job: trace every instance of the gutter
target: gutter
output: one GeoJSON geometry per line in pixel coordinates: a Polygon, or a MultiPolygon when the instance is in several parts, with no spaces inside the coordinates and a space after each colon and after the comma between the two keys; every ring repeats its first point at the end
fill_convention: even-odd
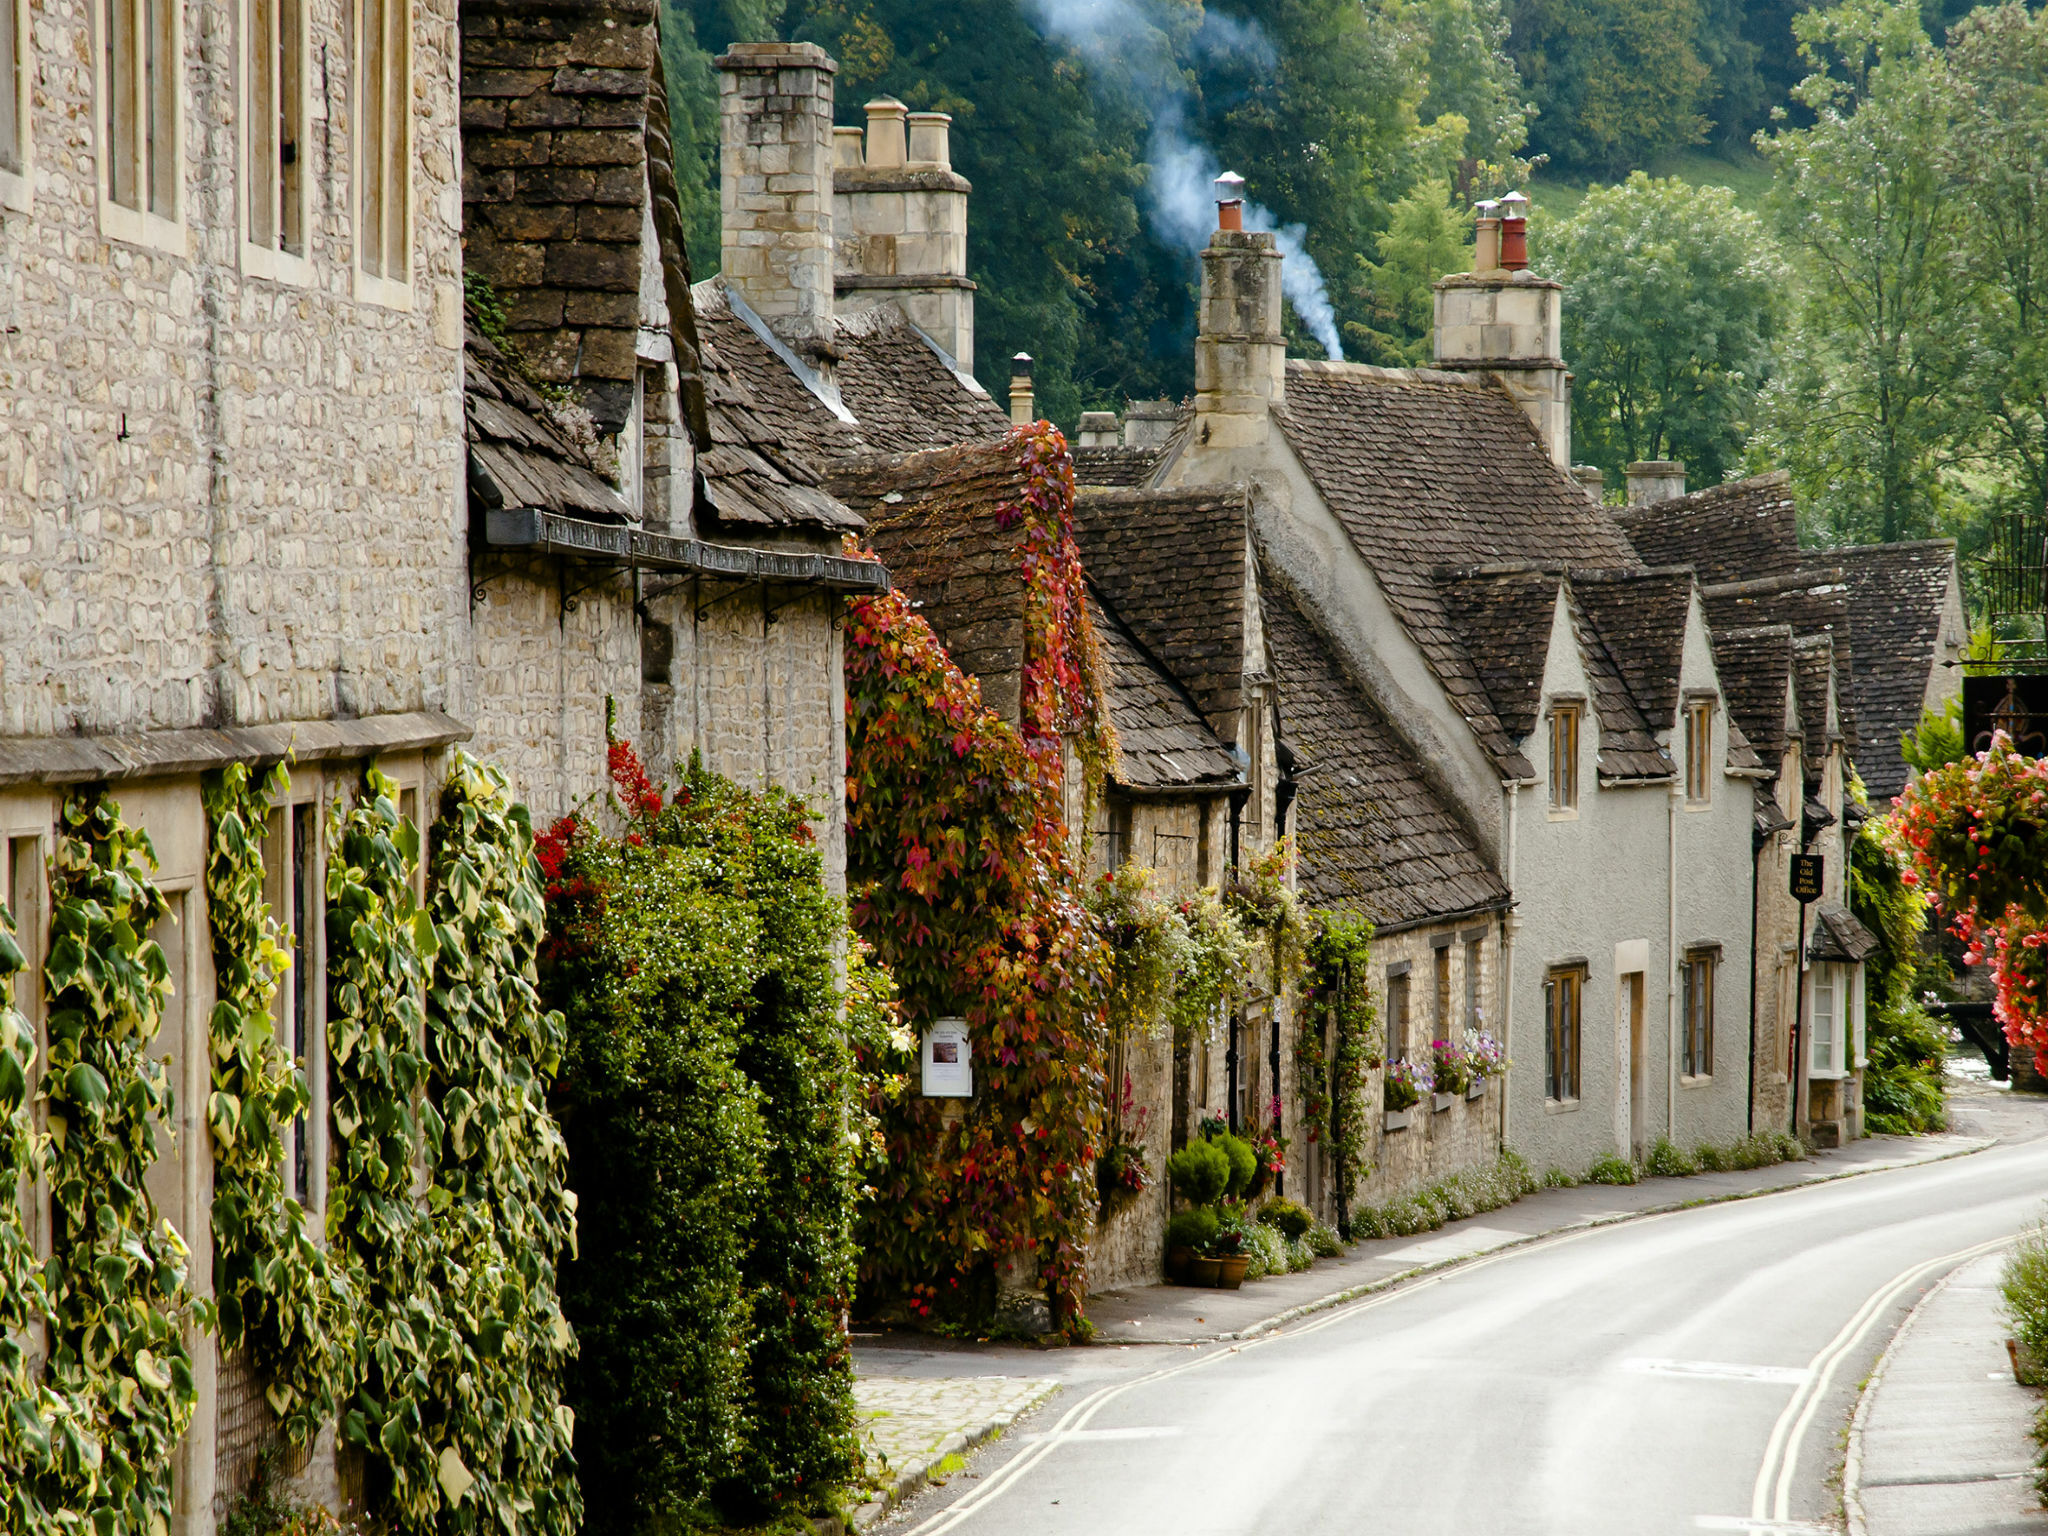
{"type": "Polygon", "coordinates": [[[814,553],[793,553],[708,543],[628,526],[589,522],[536,508],[488,510],[483,517],[483,542],[488,548],[578,559],[635,571],[662,571],[706,575],[730,580],[776,582],[855,592],[882,593],[891,589],[890,573],[880,562],[814,553]]]}

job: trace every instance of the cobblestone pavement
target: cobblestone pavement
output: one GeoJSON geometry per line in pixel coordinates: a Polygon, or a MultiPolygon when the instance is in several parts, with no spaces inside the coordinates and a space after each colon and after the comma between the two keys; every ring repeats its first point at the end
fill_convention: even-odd
{"type": "Polygon", "coordinates": [[[946,1456],[961,1454],[1008,1428],[1017,1418],[1049,1397],[1060,1383],[1048,1377],[981,1376],[940,1379],[861,1375],[855,1382],[856,1403],[870,1454],[870,1472],[880,1487],[879,1497],[863,1511],[862,1524],[870,1523],[898,1501],[923,1485],[946,1456]]]}

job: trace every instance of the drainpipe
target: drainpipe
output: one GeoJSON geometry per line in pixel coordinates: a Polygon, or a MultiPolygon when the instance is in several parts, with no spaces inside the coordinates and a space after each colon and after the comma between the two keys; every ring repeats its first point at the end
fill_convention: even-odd
{"type": "Polygon", "coordinates": [[[1667,798],[1668,843],[1667,948],[1667,1083],[1666,1140],[1676,1141],[1675,1117],[1679,1044],[1677,1002],[1678,955],[1677,950],[1678,924],[1678,830],[1683,783],[1675,777],[1667,798]]]}
{"type": "MultiPolygon", "coordinates": [[[[1518,913],[1514,904],[1518,816],[1518,781],[1506,781],[1506,854],[1504,875],[1512,903],[1501,917],[1501,1001],[1500,1012],[1502,1053],[1511,1062],[1514,1012],[1514,940],[1518,925],[1518,913]]],[[[1501,1096],[1500,1123],[1501,1144],[1505,1149],[1509,1138],[1511,1093],[1509,1082],[1504,1080],[1501,1096]]]]}
{"type": "Polygon", "coordinates": [[[1230,794],[1229,851],[1231,880],[1239,879],[1241,814],[1251,792],[1250,785],[1231,790],[1230,794]]]}
{"type": "Polygon", "coordinates": [[[1750,941],[1748,1089],[1746,1125],[1748,1135],[1755,1135],[1755,1119],[1757,1026],[1757,1008],[1759,969],[1757,942],[1762,884],[1760,874],[1763,853],[1776,834],[1761,835],[1753,833],[1751,866],[1752,890],[1750,941]]]}

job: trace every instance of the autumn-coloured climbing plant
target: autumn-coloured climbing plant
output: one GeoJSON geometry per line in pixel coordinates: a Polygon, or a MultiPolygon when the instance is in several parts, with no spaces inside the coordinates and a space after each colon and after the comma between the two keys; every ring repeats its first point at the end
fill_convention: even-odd
{"type": "Polygon", "coordinates": [[[1062,811],[1062,777],[1050,737],[1034,752],[1020,733],[993,713],[901,593],[854,600],[847,629],[848,853],[852,922],[896,979],[906,1022],[919,1028],[942,1016],[963,1016],[970,1031],[977,1094],[950,1123],[937,1101],[912,1095],[872,1107],[885,1127],[890,1175],[862,1222],[862,1281],[868,1303],[987,1321],[1000,1268],[1038,1274],[1058,1325],[1075,1323],[1085,1294],[1085,1246],[1095,1202],[1090,1172],[1102,1123],[1109,952],[1090,914],[1062,811]]]}
{"type": "Polygon", "coordinates": [[[158,1128],[174,1123],[172,1086],[164,1062],[152,1054],[171,989],[168,962],[150,933],[169,908],[154,881],[155,857],[147,835],[127,825],[102,786],[70,795],[62,809],[51,871],[51,946],[44,972],[49,1056],[41,1081],[51,1139],[49,1179],[55,1229],[52,1255],[45,1269],[50,1387],[79,1406],[84,1420],[63,1426],[67,1441],[34,1492],[46,1511],[80,1514],[100,1536],[162,1536],[172,1515],[171,1462],[197,1403],[187,1335],[212,1321],[212,1310],[189,1286],[189,1249],[146,1190],[148,1170],[163,1153],[158,1128]]]}
{"type": "Polygon", "coordinates": [[[280,928],[264,898],[263,834],[267,815],[289,790],[289,773],[280,763],[256,782],[246,764],[236,763],[208,777],[203,789],[209,836],[205,886],[217,999],[208,1020],[211,1086],[206,1113],[213,1146],[213,1279],[223,1349],[247,1348],[265,1384],[268,1402],[294,1443],[307,1444],[333,1416],[353,1371],[356,1296],[348,1275],[308,1233],[305,1209],[285,1190],[283,1129],[307,1110],[311,1096],[302,1071],[276,1037],[271,1003],[289,963],[291,936],[280,928]]]}

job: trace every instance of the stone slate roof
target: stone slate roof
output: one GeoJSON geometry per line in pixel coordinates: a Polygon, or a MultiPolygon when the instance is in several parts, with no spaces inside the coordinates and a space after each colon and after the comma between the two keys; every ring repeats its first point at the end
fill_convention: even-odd
{"type": "Polygon", "coordinates": [[[1689,570],[1636,573],[1575,572],[1572,580],[1574,597],[1599,634],[1639,709],[1652,729],[1671,729],[1677,718],[1685,632],[1693,583],[1689,570]]]}
{"type": "Polygon", "coordinates": [[[734,306],[733,297],[716,277],[693,288],[699,332],[740,385],[745,387],[759,417],[784,450],[823,468],[854,457],[911,452],[969,441],[994,441],[1010,430],[1007,417],[970,377],[955,370],[893,306],[878,306],[836,319],[836,410],[830,386],[789,351],[769,342],[734,306]]]}
{"type": "Polygon", "coordinates": [[[1801,727],[1804,775],[1809,782],[1817,782],[1830,741],[1839,738],[1842,701],[1838,690],[1834,696],[1837,729],[1829,730],[1829,688],[1839,674],[1832,638],[1826,634],[1796,634],[1793,643],[1794,681],[1801,727]]]}
{"type": "Polygon", "coordinates": [[[1765,765],[1774,769],[1782,760],[1787,738],[1787,711],[1791,696],[1793,660],[1793,632],[1788,624],[1774,624],[1714,631],[1715,655],[1723,691],[1733,715],[1765,765]]]}
{"type": "MultiPolygon", "coordinates": [[[[1784,622],[1802,639],[1823,636],[1829,640],[1841,738],[1852,757],[1859,746],[1851,683],[1854,673],[1854,644],[1847,584],[1840,569],[1796,571],[1779,577],[1708,587],[1703,592],[1712,631],[1784,622]]],[[[1803,699],[1801,709],[1812,742],[1815,723],[1807,718],[1803,699]]]]}
{"type": "Polygon", "coordinates": [[[464,393],[470,494],[477,506],[493,510],[539,509],[589,521],[619,524],[633,521],[632,509],[582,446],[569,439],[556,424],[547,403],[497,346],[470,325],[465,332],[464,393]]]}
{"type": "Polygon", "coordinates": [[[1192,700],[1091,588],[1090,611],[1106,672],[1106,700],[1118,742],[1112,778],[1127,789],[1215,791],[1244,782],[1244,774],[1231,750],[1208,726],[1192,700]]]}
{"type": "Polygon", "coordinates": [[[1249,496],[1242,486],[1211,486],[1172,491],[1088,491],[1075,498],[1076,535],[1090,579],[1145,647],[1186,688],[1222,740],[1234,743],[1244,696],[1250,511],[1249,496]]]}
{"type": "Polygon", "coordinates": [[[1163,455],[1157,448],[1115,447],[1081,447],[1073,450],[1076,481],[1080,486],[1113,488],[1145,486],[1149,482],[1163,455]]]}
{"type": "Polygon", "coordinates": [[[1286,406],[1274,414],[1300,461],[1368,564],[1452,699],[1501,770],[1526,779],[1535,775],[1496,717],[1431,578],[1432,569],[1511,561],[1539,561],[1598,568],[1638,567],[1638,556],[1614,521],[1550,461],[1527,417],[1497,381],[1424,370],[1382,370],[1359,365],[1290,360],[1286,366],[1286,406]]]}
{"type": "Polygon", "coordinates": [[[829,532],[859,532],[866,523],[825,490],[820,472],[808,458],[790,451],[772,423],[774,418],[716,345],[705,338],[700,353],[710,445],[698,455],[697,466],[706,492],[700,505],[708,524],[730,531],[811,529],[829,532]]]}
{"type": "Polygon", "coordinates": [[[1814,960],[1860,962],[1876,951],[1881,941],[1846,907],[1837,902],[1823,902],[1816,906],[1816,922],[1808,947],[1808,958],[1814,960]]]}
{"type": "Polygon", "coordinates": [[[1796,508],[1787,472],[1777,472],[1717,486],[1651,505],[1616,509],[1614,515],[1643,560],[1653,566],[1691,565],[1703,586],[1785,575],[1802,565],[1796,522],[1796,508]]]}
{"type": "Polygon", "coordinates": [[[1848,580],[1848,605],[1858,660],[1850,685],[1860,749],[1856,763],[1874,805],[1885,805],[1905,788],[1906,767],[1899,754],[1902,736],[1917,727],[1929,678],[1937,662],[1942,614],[1955,557],[1953,540],[1934,540],[1829,550],[1826,558],[1839,564],[1848,580]]]}
{"type": "Polygon", "coordinates": [[[1465,913],[1505,908],[1512,898],[1470,831],[1427,781],[1384,716],[1335,659],[1334,647],[1315,628],[1290,593],[1269,582],[1262,590],[1262,606],[1278,689],[1282,732],[1296,754],[1293,814],[1302,889],[1312,905],[1362,912],[1384,932],[1465,913]]]}

